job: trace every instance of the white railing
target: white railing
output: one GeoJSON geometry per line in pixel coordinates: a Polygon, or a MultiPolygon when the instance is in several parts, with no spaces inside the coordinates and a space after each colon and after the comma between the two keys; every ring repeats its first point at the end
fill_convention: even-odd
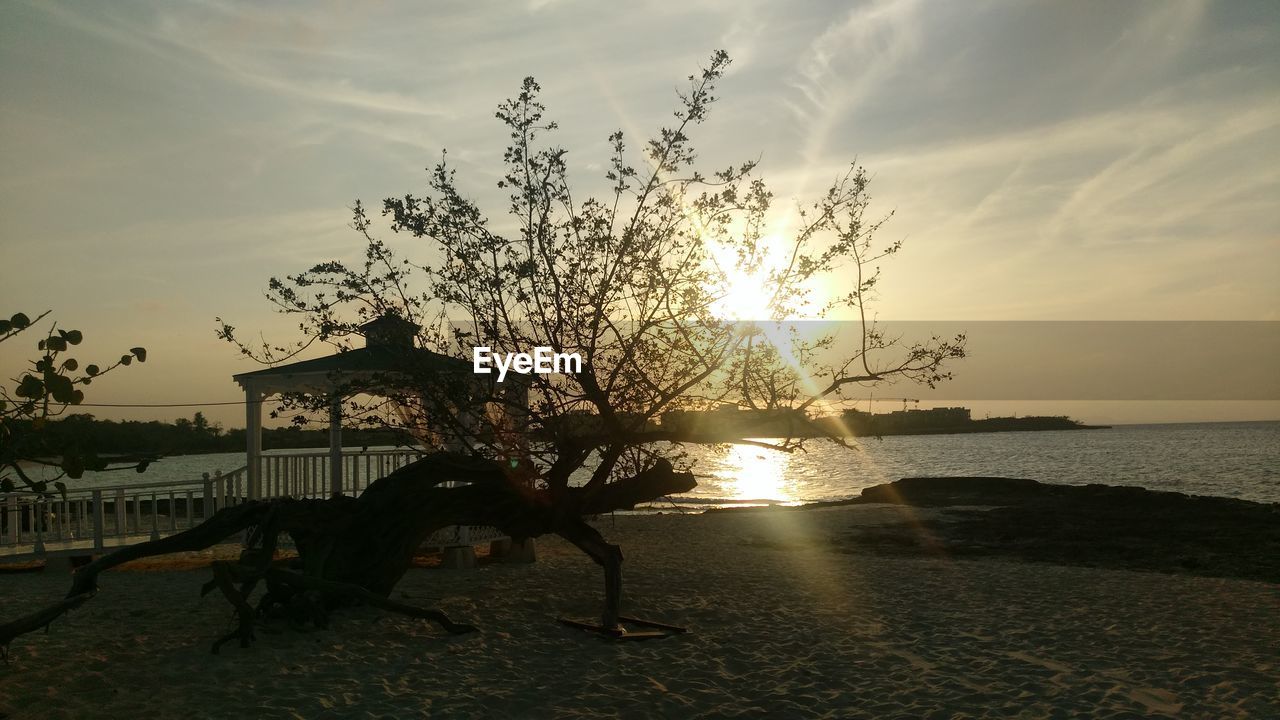
{"type": "Polygon", "coordinates": [[[246,467],[225,474],[220,473],[197,480],[139,483],[68,490],[65,495],[44,496],[29,492],[0,493],[0,555],[39,554],[55,549],[78,550],[101,550],[110,545],[124,544],[112,541],[156,538],[194,527],[222,508],[243,502],[246,489],[246,467]]]}
{"type": "MultiPolygon", "coordinates": [[[[328,450],[274,455],[264,455],[259,458],[262,497],[324,498],[330,495],[330,474],[331,458],[328,450]]],[[[393,449],[343,453],[342,458],[343,495],[358,495],[374,480],[384,476],[422,457],[420,452],[410,449],[393,449]]]]}
{"type": "MultiPolygon", "coordinates": [[[[173,534],[198,525],[222,508],[240,504],[249,498],[247,466],[224,474],[204,475],[201,479],[68,489],[66,495],[44,496],[28,492],[0,493],[0,557],[11,559],[54,552],[90,554],[114,547],[173,534]]],[[[263,497],[323,498],[330,495],[329,451],[261,456],[259,468],[263,497]]],[[[343,494],[358,495],[374,480],[418,459],[422,454],[406,449],[343,453],[343,494]]],[[[504,537],[493,528],[476,526],[453,526],[436,532],[423,546],[444,547],[484,542],[504,537]]]]}
{"type": "MultiPolygon", "coordinates": [[[[330,496],[330,477],[331,457],[328,450],[261,456],[259,467],[263,497],[323,498],[330,496]]],[[[357,496],[372,482],[421,458],[423,453],[412,449],[391,449],[342,453],[342,494],[357,496]]],[[[506,537],[495,528],[484,526],[450,526],[433,533],[421,547],[442,549],[447,547],[477,544],[506,537]]],[[[451,487],[459,483],[445,482],[441,487],[451,487]]],[[[288,539],[281,537],[281,545],[289,546],[288,539]]]]}

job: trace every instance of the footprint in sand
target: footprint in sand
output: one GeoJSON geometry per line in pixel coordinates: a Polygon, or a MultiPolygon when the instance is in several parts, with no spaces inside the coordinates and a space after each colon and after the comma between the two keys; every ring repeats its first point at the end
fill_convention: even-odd
{"type": "Polygon", "coordinates": [[[869,645],[878,649],[887,654],[893,655],[905,661],[915,669],[922,672],[931,672],[936,668],[935,664],[920,656],[887,643],[868,643],[869,645]]]}
{"type": "Polygon", "coordinates": [[[1143,704],[1149,712],[1156,712],[1166,714],[1176,714],[1182,711],[1183,704],[1178,702],[1175,694],[1169,691],[1148,687],[1131,689],[1128,696],[1136,702],[1143,704]]]}
{"type": "Polygon", "coordinates": [[[1007,652],[1005,655],[1013,659],[1032,664],[1060,673],[1074,673],[1074,669],[1070,666],[1048,659],[1037,657],[1021,651],[1015,652],[1007,652]]]}

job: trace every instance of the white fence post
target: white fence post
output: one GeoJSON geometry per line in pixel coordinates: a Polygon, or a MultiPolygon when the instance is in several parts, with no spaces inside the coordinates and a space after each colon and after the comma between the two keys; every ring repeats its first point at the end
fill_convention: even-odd
{"type": "Polygon", "coordinates": [[[32,518],[36,533],[36,537],[34,549],[36,553],[45,553],[45,546],[43,538],[43,530],[45,514],[44,504],[43,500],[37,499],[32,506],[33,511],[32,518]]]}
{"type": "Polygon", "coordinates": [[[118,489],[115,494],[115,508],[116,522],[115,533],[118,537],[127,535],[127,521],[124,489],[118,489]]]}
{"type": "Polygon", "coordinates": [[[92,523],[92,531],[93,535],[94,549],[99,551],[104,548],[105,514],[103,503],[103,495],[101,489],[96,489],[92,491],[93,514],[92,523]]]}
{"type": "Polygon", "coordinates": [[[152,525],[153,525],[150,539],[153,541],[161,539],[158,523],[159,514],[158,509],[157,493],[153,492],[151,495],[152,525]]]}
{"type": "Polygon", "coordinates": [[[10,542],[15,545],[19,543],[20,527],[20,505],[19,500],[16,494],[10,494],[6,498],[10,542]]]}
{"type": "Polygon", "coordinates": [[[203,473],[203,501],[201,515],[202,520],[208,519],[212,514],[212,510],[214,502],[214,491],[213,484],[208,473],[203,473]]]}

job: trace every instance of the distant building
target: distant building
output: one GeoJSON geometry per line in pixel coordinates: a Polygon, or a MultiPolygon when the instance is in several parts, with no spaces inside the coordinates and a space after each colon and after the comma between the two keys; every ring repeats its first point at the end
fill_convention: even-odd
{"type": "Polygon", "coordinates": [[[876,415],[874,419],[877,426],[892,428],[932,428],[947,427],[966,424],[971,420],[971,413],[968,408],[960,407],[944,407],[946,408],[917,409],[894,411],[884,415],[876,415]]]}
{"type": "Polygon", "coordinates": [[[707,436],[719,439],[731,439],[757,437],[794,437],[811,433],[813,429],[806,413],[792,408],[746,409],[730,404],[722,404],[714,409],[706,411],[674,410],[661,414],[661,426],[663,430],[690,435],[707,436]]]}

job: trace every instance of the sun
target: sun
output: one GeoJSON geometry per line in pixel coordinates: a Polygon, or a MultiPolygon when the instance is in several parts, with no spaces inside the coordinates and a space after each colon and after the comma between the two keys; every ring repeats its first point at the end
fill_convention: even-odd
{"type": "Polygon", "coordinates": [[[750,269],[744,268],[734,249],[719,243],[710,245],[711,258],[720,274],[719,281],[708,289],[715,299],[710,309],[714,316],[723,320],[736,321],[762,321],[774,319],[774,309],[772,303],[776,289],[772,272],[776,263],[772,262],[781,241],[777,235],[762,237],[759,244],[763,260],[750,269]]]}
{"type": "Polygon", "coordinates": [[[736,270],[731,272],[726,272],[723,286],[717,289],[718,300],[712,305],[712,313],[719,319],[737,321],[759,321],[771,319],[772,312],[767,284],[767,273],[748,274],[736,270]]]}
{"type": "MultiPolygon", "coordinates": [[[[727,244],[709,243],[710,257],[715,266],[718,282],[706,289],[715,300],[710,305],[711,315],[723,321],[746,324],[752,337],[760,337],[775,348],[782,363],[797,374],[801,387],[814,396],[820,392],[818,384],[799,358],[793,334],[804,335],[803,322],[812,309],[815,298],[799,292],[800,308],[780,309],[778,301],[780,276],[786,274],[786,267],[794,258],[779,234],[761,236],[756,248],[758,253],[752,264],[743,263],[735,248],[727,244]]],[[[797,304],[797,293],[792,293],[783,303],[797,304]]]]}

